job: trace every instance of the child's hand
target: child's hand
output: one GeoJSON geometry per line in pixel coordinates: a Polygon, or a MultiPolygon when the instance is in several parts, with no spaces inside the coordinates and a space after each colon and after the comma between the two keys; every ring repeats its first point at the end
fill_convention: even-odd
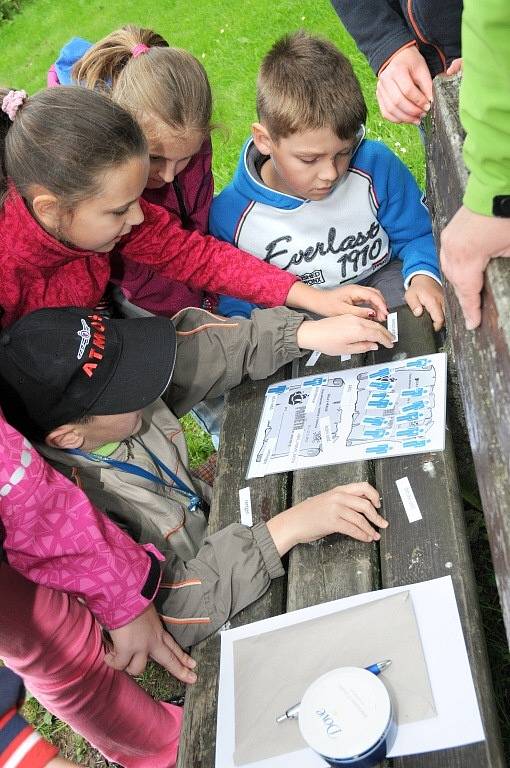
{"type": "Polygon", "coordinates": [[[389,523],[376,511],[380,506],[379,494],[370,484],[363,482],[341,486],[306,500],[277,515],[266,524],[281,557],[298,543],[308,543],[333,533],[342,533],[364,542],[378,541],[381,535],[371,526],[370,522],[379,527],[386,528],[389,523]]]}
{"type": "Polygon", "coordinates": [[[196,666],[196,662],[184,652],[172,637],[164,628],[154,606],[150,604],[142,614],[123,627],[109,631],[114,647],[105,655],[105,662],[114,669],[123,670],[134,676],[140,675],[144,670],[149,656],[161,665],[171,674],[179,680],[186,683],[196,683],[197,675],[191,670],[196,666]]]}
{"type": "Polygon", "coordinates": [[[377,289],[356,285],[343,286],[332,289],[319,290],[300,281],[296,281],[292,286],[288,294],[286,302],[287,306],[307,310],[321,316],[326,317],[347,314],[355,315],[365,318],[372,318],[385,321],[388,311],[384,298],[381,292],[377,289]],[[371,308],[354,306],[359,303],[371,304],[371,308]]]}
{"type": "Polygon", "coordinates": [[[388,309],[383,295],[378,289],[354,284],[321,291],[320,315],[327,316],[349,314],[368,319],[383,321],[387,319],[388,309]],[[359,304],[369,304],[369,307],[356,306],[359,304]]]}
{"type": "Polygon", "coordinates": [[[443,327],[445,309],[444,294],[442,286],[433,278],[423,274],[419,274],[411,279],[410,285],[405,294],[405,298],[407,303],[414,315],[418,317],[422,315],[424,307],[428,311],[433,323],[434,330],[437,331],[443,327]]]}
{"type": "Polygon", "coordinates": [[[297,343],[300,348],[314,350],[333,356],[344,354],[354,354],[377,350],[379,344],[389,348],[393,347],[393,338],[387,328],[376,322],[351,315],[342,315],[337,317],[329,317],[314,321],[303,321],[297,332],[297,343]]]}

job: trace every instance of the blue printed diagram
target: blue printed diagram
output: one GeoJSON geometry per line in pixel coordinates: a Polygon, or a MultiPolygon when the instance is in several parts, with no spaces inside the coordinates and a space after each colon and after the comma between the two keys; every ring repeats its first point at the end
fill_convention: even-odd
{"type": "Polygon", "coordinates": [[[352,427],[346,443],[347,446],[367,444],[366,455],[380,456],[406,449],[426,450],[430,441],[426,435],[433,425],[434,393],[436,382],[436,370],[431,360],[427,358],[415,358],[398,367],[382,367],[376,371],[359,373],[357,377],[357,398],[352,420],[352,427]]]}
{"type": "Polygon", "coordinates": [[[323,449],[322,443],[321,420],[328,420],[330,432],[328,436],[332,443],[337,439],[339,426],[341,419],[341,406],[343,379],[337,375],[331,376],[324,375],[308,379],[292,381],[270,387],[266,395],[275,397],[274,407],[268,417],[262,441],[255,459],[256,463],[265,463],[270,459],[290,456],[293,451],[295,456],[310,457],[317,457],[323,449]]]}

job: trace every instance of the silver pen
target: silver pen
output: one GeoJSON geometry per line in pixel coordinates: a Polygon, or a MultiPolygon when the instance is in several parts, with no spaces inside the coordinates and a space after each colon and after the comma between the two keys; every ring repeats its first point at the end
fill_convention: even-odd
{"type": "MultiPolygon", "coordinates": [[[[276,718],[276,722],[280,723],[288,719],[293,719],[297,718],[299,713],[300,703],[297,703],[276,718]]],[[[378,675],[392,664],[391,660],[388,659],[381,662],[378,662],[368,666],[365,669],[376,675],[378,675]]]]}

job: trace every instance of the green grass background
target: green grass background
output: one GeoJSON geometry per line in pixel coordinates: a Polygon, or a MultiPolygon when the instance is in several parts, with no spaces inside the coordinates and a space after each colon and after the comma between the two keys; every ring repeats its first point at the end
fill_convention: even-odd
{"type": "MultiPolygon", "coordinates": [[[[381,119],[375,98],[375,79],[365,60],[339,22],[328,0],[279,0],[270,3],[263,0],[170,0],[163,3],[125,0],[22,0],[20,13],[0,25],[0,85],[25,89],[31,94],[45,85],[47,69],[55,59],[62,44],[75,34],[94,41],[127,22],[152,27],[166,37],[170,44],[188,49],[202,61],[210,77],[215,103],[214,120],[220,127],[213,134],[214,154],[213,167],[217,192],[221,190],[232,176],[241,146],[255,117],[255,82],[259,61],[275,40],[287,32],[302,28],[329,38],[350,58],[362,85],[369,110],[368,137],[384,141],[406,162],[422,187],[425,179],[423,149],[416,129],[411,126],[396,126],[381,119]]],[[[27,705],[28,715],[42,730],[47,737],[56,741],[66,755],[85,765],[100,767],[107,764],[81,739],[32,700],[27,705]]],[[[509,719],[503,686],[509,678],[509,664],[505,639],[498,639],[493,624],[489,623],[487,633],[496,686],[500,689],[498,699],[502,724],[507,735],[510,731],[509,719]]],[[[486,554],[478,558],[482,608],[486,617],[493,613],[500,624],[499,609],[490,559],[486,554]]],[[[188,416],[184,420],[192,464],[199,464],[211,449],[210,442],[188,416]]],[[[141,682],[156,696],[165,696],[175,691],[175,686],[152,664],[141,682]]],[[[474,548],[483,543],[487,554],[486,537],[481,516],[475,512],[470,527],[474,548]]]]}
{"type": "Polygon", "coordinates": [[[75,34],[94,41],[127,22],[154,28],[165,36],[170,44],[188,49],[205,64],[212,85],[215,102],[215,119],[223,128],[214,134],[214,172],[218,191],[230,180],[242,144],[255,117],[255,85],[257,69],[261,58],[275,40],[286,32],[302,28],[330,38],[349,56],[362,83],[369,108],[369,137],[382,139],[401,154],[422,185],[424,180],[422,147],[415,128],[411,126],[395,126],[381,119],[374,96],[374,78],[364,58],[340,24],[328,0],[279,0],[271,3],[261,0],[170,0],[166,2],[76,0],[70,3],[57,0],[24,0],[21,13],[0,27],[0,85],[26,89],[31,94],[45,85],[46,71],[57,55],[61,45],[75,34]]]}

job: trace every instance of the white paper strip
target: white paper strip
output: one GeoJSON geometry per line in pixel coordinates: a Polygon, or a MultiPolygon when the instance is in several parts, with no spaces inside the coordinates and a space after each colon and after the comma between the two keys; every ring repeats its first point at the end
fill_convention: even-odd
{"type": "Polygon", "coordinates": [[[319,358],[321,354],[322,353],[316,350],[312,352],[312,353],[308,359],[305,364],[306,367],[312,366],[316,363],[319,358]]]}
{"type": "Polygon", "coordinates": [[[399,341],[398,340],[398,317],[396,312],[388,314],[387,319],[387,327],[393,337],[395,342],[399,341]]]}
{"type": "Polygon", "coordinates": [[[320,418],[319,423],[320,430],[322,443],[322,450],[324,451],[326,447],[330,445],[332,441],[331,427],[331,423],[330,418],[328,416],[320,418]]]}
{"type": "Polygon", "coordinates": [[[344,354],[340,356],[341,363],[347,361],[351,359],[351,355],[349,354],[344,354]]]}
{"type": "Polygon", "coordinates": [[[421,520],[422,516],[412,488],[407,477],[404,477],[396,481],[396,484],[405,510],[408,518],[409,522],[415,522],[421,520]]]}
{"type": "Polygon", "coordinates": [[[239,490],[240,510],[240,516],[242,524],[250,527],[253,525],[253,520],[251,502],[251,498],[250,487],[245,487],[239,490]]]}

